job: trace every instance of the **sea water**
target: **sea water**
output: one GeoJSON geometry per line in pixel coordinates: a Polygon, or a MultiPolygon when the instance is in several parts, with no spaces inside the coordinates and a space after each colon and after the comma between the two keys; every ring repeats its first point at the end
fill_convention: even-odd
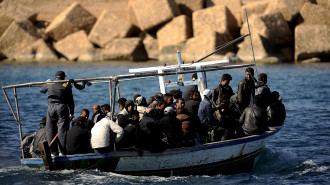
{"type": "MultiPolygon", "coordinates": [[[[20,156],[18,124],[14,119],[3,94],[0,95],[0,184],[285,184],[330,184],[330,178],[330,63],[320,63],[318,64],[291,64],[257,65],[257,73],[268,73],[268,85],[272,91],[278,91],[283,98],[286,109],[287,117],[281,131],[274,136],[266,146],[252,172],[233,175],[219,175],[213,176],[199,175],[180,177],[138,177],[98,171],[99,170],[79,170],[47,171],[40,169],[32,169],[20,165],[20,156]]],[[[61,64],[16,64],[0,63],[0,86],[43,81],[54,78],[56,71],[61,70],[65,71],[68,79],[77,79],[109,76],[128,73],[128,69],[156,65],[160,63],[112,63],[91,63],[83,64],[79,63],[61,64]]],[[[40,121],[47,113],[47,95],[40,93],[38,87],[32,88],[21,88],[17,89],[19,108],[23,134],[35,132],[39,127],[40,121]]],[[[79,116],[81,109],[86,108],[90,110],[94,104],[104,104],[109,103],[109,87],[107,83],[98,83],[79,91],[73,87],[75,103],[75,117],[79,116]]],[[[159,91],[157,78],[120,82],[120,88],[121,96],[131,100],[135,94],[140,94],[148,98],[159,91]]],[[[230,84],[235,92],[237,91],[237,83],[245,77],[244,69],[235,69],[208,73],[208,88],[212,88],[219,84],[222,74],[227,73],[231,74],[233,78],[230,84]]],[[[12,88],[6,91],[15,110],[14,94],[12,88]]],[[[177,77],[172,77],[168,80],[175,81],[177,77]]],[[[190,79],[191,73],[184,77],[190,79]]]]}

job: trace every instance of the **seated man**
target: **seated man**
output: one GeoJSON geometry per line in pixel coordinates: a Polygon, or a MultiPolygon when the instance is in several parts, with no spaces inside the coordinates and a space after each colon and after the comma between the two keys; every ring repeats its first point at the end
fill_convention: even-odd
{"type": "Polygon", "coordinates": [[[170,106],[169,106],[165,108],[164,113],[164,117],[160,120],[160,124],[164,127],[164,129],[163,133],[165,138],[163,140],[167,145],[168,143],[168,147],[179,147],[181,146],[183,137],[182,124],[180,120],[176,118],[176,113],[174,109],[170,106]]]}
{"type": "Polygon", "coordinates": [[[137,96],[139,97],[136,97],[135,102],[134,102],[136,106],[136,109],[139,113],[139,122],[142,119],[145,112],[147,108],[147,103],[145,97],[141,96],[137,96]]]}
{"type": "Polygon", "coordinates": [[[106,116],[105,115],[101,110],[101,107],[98,105],[93,105],[92,109],[93,115],[91,119],[94,123],[98,122],[99,121],[106,116]]]}
{"type": "Polygon", "coordinates": [[[139,113],[137,110],[133,110],[131,114],[131,116],[128,120],[128,124],[124,129],[124,135],[122,139],[116,144],[117,148],[127,148],[132,147],[136,145],[136,141],[137,137],[136,135],[139,125],[139,113]]]}
{"type": "Polygon", "coordinates": [[[191,115],[197,116],[198,112],[199,105],[201,100],[200,95],[198,91],[191,91],[190,94],[189,99],[185,102],[185,106],[184,106],[191,115]]]}
{"type": "Polygon", "coordinates": [[[141,120],[139,125],[140,125],[138,132],[138,138],[137,147],[139,148],[143,148],[149,150],[153,152],[158,152],[163,151],[166,147],[166,145],[162,142],[163,136],[163,132],[164,130],[163,125],[161,125],[159,121],[163,116],[163,112],[165,105],[165,101],[163,100],[158,100],[156,104],[156,108],[149,108],[141,120]]]}
{"type": "Polygon", "coordinates": [[[117,124],[123,128],[123,129],[128,125],[129,119],[131,117],[132,113],[133,109],[134,111],[134,102],[131,100],[127,100],[125,103],[125,107],[121,110],[117,117],[117,124]]]}
{"type": "Polygon", "coordinates": [[[271,104],[266,108],[268,119],[268,126],[272,127],[277,126],[282,126],[286,117],[286,112],[285,107],[282,103],[282,99],[278,92],[277,91],[273,91],[271,94],[271,104]]]}
{"type": "MultiPolygon", "coordinates": [[[[190,85],[186,86],[183,93],[183,97],[186,102],[189,98],[191,90],[192,91],[198,91],[198,86],[196,85],[190,85]]],[[[198,79],[197,74],[198,73],[194,73],[192,76],[192,81],[194,81],[198,79]]]]}
{"type": "Polygon", "coordinates": [[[41,157],[41,152],[39,148],[39,143],[45,140],[46,140],[46,117],[44,117],[41,122],[40,125],[40,127],[36,133],[32,142],[32,144],[30,148],[30,152],[33,158],[36,158],[41,157]]]}
{"type": "Polygon", "coordinates": [[[90,136],[87,128],[88,124],[88,121],[86,117],[79,116],[75,122],[74,126],[67,131],[66,140],[67,141],[66,146],[67,154],[71,155],[76,154],[80,154],[92,152],[90,144],[90,136]]]}
{"type": "Polygon", "coordinates": [[[254,99],[254,105],[251,107],[247,107],[243,112],[239,120],[239,124],[242,125],[240,130],[239,128],[238,132],[238,136],[240,137],[248,135],[263,134],[267,128],[267,115],[265,110],[261,107],[259,106],[262,104],[262,100],[260,96],[256,96],[254,99]]]}
{"type": "Polygon", "coordinates": [[[112,121],[110,117],[107,116],[95,124],[91,131],[91,143],[92,147],[96,153],[105,154],[103,153],[108,153],[112,150],[110,144],[113,143],[119,142],[122,138],[124,134],[124,131],[122,127],[121,127],[113,121],[112,121]],[[115,133],[115,137],[111,137],[111,132],[115,133]]]}

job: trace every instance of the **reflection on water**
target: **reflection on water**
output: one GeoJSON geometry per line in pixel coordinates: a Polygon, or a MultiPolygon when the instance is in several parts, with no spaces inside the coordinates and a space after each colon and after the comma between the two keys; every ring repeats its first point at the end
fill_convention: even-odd
{"type": "MultiPolygon", "coordinates": [[[[17,124],[14,120],[3,95],[0,95],[0,176],[2,183],[7,184],[40,184],[51,183],[56,184],[60,183],[79,184],[92,184],[96,182],[102,184],[138,184],[142,183],[177,184],[196,183],[201,184],[206,183],[239,184],[264,184],[268,183],[285,184],[325,184],[330,175],[329,169],[330,153],[330,139],[329,135],[330,129],[330,64],[326,63],[310,64],[295,65],[291,64],[273,65],[258,65],[258,72],[268,73],[268,84],[271,90],[275,90],[280,93],[287,110],[287,118],[282,129],[268,144],[266,150],[262,154],[252,174],[242,174],[226,176],[222,175],[212,176],[196,176],[163,178],[153,177],[134,177],[96,171],[83,171],[79,170],[73,171],[46,172],[42,170],[31,169],[20,166],[19,158],[20,154],[17,124]]],[[[61,70],[65,71],[68,79],[72,78],[77,79],[110,76],[120,74],[127,74],[129,68],[147,66],[147,63],[118,63],[74,64],[0,64],[0,86],[23,83],[44,81],[54,77],[56,71],[61,70]]],[[[39,88],[25,88],[17,90],[19,98],[21,120],[23,133],[31,133],[37,130],[40,120],[47,112],[47,95],[39,93],[39,88]]],[[[93,105],[109,103],[108,84],[95,84],[81,91],[73,89],[75,101],[75,116],[79,115],[81,109],[86,108],[90,110],[93,105]]],[[[132,99],[135,94],[140,94],[148,98],[159,91],[157,78],[141,80],[120,82],[121,96],[132,99]]],[[[208,84],[210,89],[219,84],[222,73],[228,73],[232,75],[233,79],[230,84],[236,93],[238,81],[244,78],[244,69],[236,69],[208,73],[208,84]]],[[[8,95],[13,96],[12,90],[7,90],[8,95]]],[[[192,75],[186,75],[186,79],[190,79],[192,75]]],[[[171,82],[177,77],[170,77],[171,82]]]]}

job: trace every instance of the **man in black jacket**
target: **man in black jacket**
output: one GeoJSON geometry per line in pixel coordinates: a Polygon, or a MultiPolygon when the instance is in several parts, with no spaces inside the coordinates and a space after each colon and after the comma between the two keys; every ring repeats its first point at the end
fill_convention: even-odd
{"type": "Polygon", "coordinates": [[[253,68],[249,67],[250,68],[246,68],[245,73],[246,74],[244,79],[239,82],[238,86],[238,90],[236,95],[231,97],[231,104],[234,104],[237,108],[240,113],[242,113],[246,107],[254,105],[253,104],[253,98],[255,94],[255,87],[254,82],[256,82],[256,79],[252,76],[254,76],[254,72],[253,68]]]}
{"type": "Polygon", "coordinates": [[[267,114],[265,110],[261,107],[259,106],[262,104],[262,100],[260,96],[256,96],[254,99],[254,105],[250,107],[247,107],[242,114],[239,121],[240,125],[242,125],[242,130],[245,132],[240,134],[245,135],[263,134],[267,129],[267,114]]]}
{"type": "Polygon", "coordinates": [[[258,80],[259,81],[255,82],[255,96],[261,96],[262,100],[262,107],[266,109],[266,107],[270,104],[271,98],[271,93],[270,88],[266,85],[267,83],[267,74],[263,73],[260,73],[258,76],[258,80]]]}
{"type": "Polygon", "coordinates": [[[234,95],[233,91],[231,87],[229,84],[232,79],[231,75],[227,74],[223,74],[222,77],[221,82],[218,86],[214,88],[213,92],[212,97],[213,102],[215,103],[217,108],[219,108],[222,100],[229,100],[232,95],[234,95]]]}
{"type": "Polygon", "coordinates": [[[101,107],[98,105],[93,105],[92,109],[93,115],[91,119],[94,123],[96,123],[101,120],[101,119],[105,117],[105,114],[101,111],[101,107]]]}
{"type": "MultiPolygon", "coordinates": [[[[66,134],[69,127],[70,120],[73,119],[74,110],[75,104],[74,106],[74,101],[72,93],[72,87],[70,82],[55,83],[50,81],[46,84],[42,85],[40,92],[44,93],[48,92],[48,107],[46,123],[46,128],[47,132],[46,136],[49,145],[58,132],[58,140],[57,145],[53,144],[50,148],[53,157],[57,156],[59,150],[61,156],[65,156],[66,152],[65,148],[66,144],[66,134]]],[[[63,71],[58,71],[55,75],[55,80],[64,80],[66,75],[63,71]]]]}
{"type": "Polygon", "coordinates": [[[79,154],[88,153],[92,151],[90,143],[90,135],[87,129],[87,127],[88,121],[86,117],[79,116],[77,119],[74,126],[67,132],[66,140],[67,140],[66,146],[67,154],[71,155],[75,154],[79,154]]]}

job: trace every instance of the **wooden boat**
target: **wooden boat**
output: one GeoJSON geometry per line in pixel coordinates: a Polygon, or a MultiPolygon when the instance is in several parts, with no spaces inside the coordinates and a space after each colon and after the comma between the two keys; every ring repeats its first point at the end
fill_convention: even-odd
{"type": "MultiPolygon", "coordinates": [[[[205,174],[212,175],[221,173],[224,174],[229,174],[245,172],[250,172],[259,155],[271,138],[275,134],[279,131],[281,127],[275,127],[261,135],[255,135],[242,138],[203,144],[190,147],[174,148],[165,150],[164,152],[154,153],[147,151],[137,151],[133,149],[122,151],[115,151],[102,155],[93,153],[76,155],[69,155],[65,157],[59,157],[51,159],[46,146],[44,158],[25,158],[22,150],[23,157],[20,163],[32,168],[49,168],[49,163],[52,164],[52,169],[58,170],[67,169],[95,169],[122,174],[137,175],[156,175],[163,176],[205,174]]],[[[222,46],[209,55],[191,64],[183,64],[181,61],[181,55],[179,51],[177,54],[177,65],[163,66],[134,69],[130,69],[131,74],[104,77],[80,79],[75,79],[76,82],[87,80],[92,83],[98,83],[103,82],[109,84],[110,105],[114,113],[115,99],[120,97],[119,82],[129,80],[158,77],[160,88],[160,92],[165,93],[168,87],[196,84],[200,92],[207,88],[207,81],[206,72],[211,71],[238,68],[243,68],[251,66],[255,66],[255,64],[232,65],[229,60],[214,61],[208,62],[199,62],[218,51],[231,43],[222,46]],[[184,74],[188,73],[197,73],[199,78],[195,81],[185,81],[184,74]],[[166,80],[166,76],[176,75],[179,81],[171,82],[166,80]]],[[[17,99],[16,88],[31,87],[37,87],[48,82],[35,82],[31,83],[21,84],[2,87],[2,89],[13,115],[19,126],[20,140],[22,140],[21,124],[17,99]],[[10,88],[14,89],[16,109],[16,114],[5,90],[10,88]]],[[[250,33],[232,41],[232,43],[236,42],[251,34],[250,33]]],[[[68,80],[60,80],[52,82],[68,82],[68,80]]]]}
{"type": "MultiPolygon", "coordinates": [[[[237,173],[250,172],[259,155],[264,148],[266,144],[281,128],[274,128],[262,135],[258,135],[218,142],[204,144],[198,146],[178,148],[169,149],[160,153],[152,153],[145,150],[141,156],[135,151],[122,151],[110,152],[109,154],[99,155],[94,153],[77,155],[69,155],[66,157],[59,157],[52,160],[57,170],[68,169],[95,169],[122,174],[135,175],[180,176],[202,174],[212,175],[219,174],[233,174],[237,173]]],[[[40,158],[21,159],[22,164],[32,168],[44,168],[43,160],[40,158]]]]}

